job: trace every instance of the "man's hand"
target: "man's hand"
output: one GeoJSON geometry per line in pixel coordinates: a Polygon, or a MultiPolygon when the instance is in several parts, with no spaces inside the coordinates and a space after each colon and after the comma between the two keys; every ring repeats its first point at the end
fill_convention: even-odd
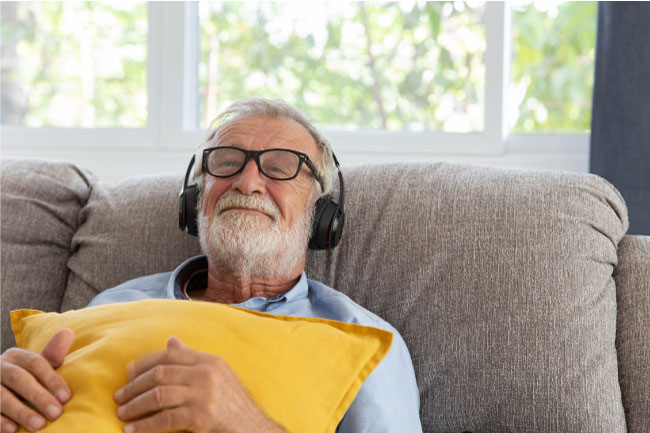
{"type": "Polygon", "coordinates": [[[40,355],[23,349],[10,348],[1,355],[1,420],[1,433],[13,433],[17,431],[19,425],[32,432],[42,429],[46,424],[46,419],[53,420],[59,417],[63,410],[62,405],[70,399],[72,394],[70,389],[64,379],[55,371],[63,362],[74,340],[74,333],[69,329],[61,329],[47,342],[40,355]]]}
{"type": "Polygon", "coordinates": [[[277,432],[286,432],[268,418],[249,396],[245,388],[236,375],[222,358],[187,348],[177,337],[171,337],[167,343],[167,350],[147,356],[127,365],[130,382],[114,394],[115,399],[121,406],[116,413],[121,420],[132,423],[126,425],[124,431],[128,433],[160,433],[178,430],[187,430],[194,433],[277,432]]]}

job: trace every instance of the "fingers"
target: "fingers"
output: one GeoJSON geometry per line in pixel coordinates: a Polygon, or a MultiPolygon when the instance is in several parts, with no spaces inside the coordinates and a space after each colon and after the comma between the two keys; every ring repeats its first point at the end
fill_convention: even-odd
{"type": "Polygon", "coordinates": [[[133,380],[133,379],[156,365],[161,364],[167,355],[167,351],[158,351],[143,356],[134,361],[130,361],[126,366],[127,373],[129,380],[133,380]]]}
{"type": "Polygon", "coordinates": [[[176,337],[171,337],[168,343],[168,348],[171,341],[171,350],[157,352],[145,356],[127,364],[127,373],[130,381],[131,380],[157,365],[164,364],[191,365],[195,364],[199,359],[202,354],[187,348],[176,337]]]}
{"type": "Polygon", "coordinates": [[[179,430],[189,430],[194,431],[193,426],[195,424],[189,416],[190,413],[180,408],[175,408],[160,412],[148,417],[125,426],[124,433],[161,433],[179,430]]]}
{"type": "Polygon", "coordinates": [[[1,374],[2,378],[2,384],[10,388],[19,395],[38,407],[34,400],[44,400],[48,404],[54,404],[59,406],[69,400],[72,394],[66,381],[58,374],[54,370],[45,358],[35,353],[21,349],[13,348],[6,351],[2,356],[1,374]]]}
{"type": "Polygon", "coordinates": [[[133,420],[160,411],[172,409],[182,405],[186,402],[188,389],[186,387],[178,385],[169,385],[167,386],[157,386],[139,395],[128,403],[120,407],[117,412],[118,417],[122,420],[127,421],[133,420]]]}
{"type": "Polygon", "coordinates": [[[44,418],[17,398],[13,393],[2,385],[0,397],[2,401],[2,432],[11,432],[11,427],[16,425],[16,423],[24,427],[32,432],[42,429],[47,424],[44,418]]]}
{"type": "Polygon", "coordinates": [[[122,405],[117,412],[118,417],[125,421],[136,421],[124,427],[126,432],[149,433],[188,429],[193,419],[189,415],[188,406],[196,399],[191,384],[210,382],[206,379],[207,368],[199,366],[206,356],[213,357],[187,348],[177,337],[170,337],[167,343],[167,350],[151,354],[129,363],[127,370],[130,382],[115,393],[114,397],[116,402],[122,405]]]}
{"type": "MultiPolygon", "coordinates": [[[[33,376],[23,369],[12,364],[7,363],[2,365],[2,375],[3,402],[4,404],[4,397],[15,394],[20,396],[27,401],[40,413],[45,415],[51,420],[56,419],[62,411],[61,405],[57,399],[34,378],[33,376]]],[[[13,419],[10,413],[6,411],[3,404],[2,413],[9,416],[13,419]]],[[[14,396],[21,406],[28,407],[21,402],[14,396]]]]}
{"type": "Polygon", "coordinates": [[[46,426],[46,418],[53,421],[60,416],[63,410],[62,405],[70,399],[72,394],[69,387],[63,378],[53,370],[62,364],[74,340],[74,333],[68,329],[61,329],[46,344],[41,355],[23,349],[13,348],[8,350],[2,354],[0,370],[1,384],[1,411],[0,428],[2,433],[12,433],[16,431],[19,425],[33,432],[39,430],[46,426]]]}
{"type": "Polygon", "coordinates": [[[183,349],[187,348],[181,341],[178,337],[173,336],[168,339],[167,344],[167,350],[170,350],[183,349]]]}
{"type": "Polygon", "coordinates": [[[73,332],[71,329],[63,328],[55,333],[46,344],[41,353],[42,356],[50,363],[52,367],[57,368],[63,363],[65,357],[70,349],[75,337],[73,332]]]}
{"type": "Polygon", "coordinates": [[[3,433],[14,433],[18,430],[18,426],[16,423],[2,415],[0,415],[0,432],[3,433]]]}
{"type": "Polygon", "coordinates": [[[163,385],[181,385],[190,383],[193,379],[191,370],[184,366],[168,365],[157,365],[138,376],[126,385],[115,392],[114,397],[117,403],[122,404],[151,389],[163,385]]]}

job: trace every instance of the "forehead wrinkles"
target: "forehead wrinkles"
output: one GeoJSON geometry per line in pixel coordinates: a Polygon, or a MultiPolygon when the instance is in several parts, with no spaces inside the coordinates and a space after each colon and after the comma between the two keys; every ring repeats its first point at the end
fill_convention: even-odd
{"type": "Polygon", "coordinates": [[[235,145],[235,144],[248,145],[256,144],[264,148],[279,147],[287,147],[287,145],[294,145],[290,147],[308,147],[313,138],[303,127],[290,119],[278,118],[269,118],[252,116],[251,118],[238,119],[227,124],[218,133],[213,141],[212,146],[235,145]]]}
{"type": "Polygon", "coordinates": [[[322,151],[309,131],[299,123],[290,118],[280,117],[272,117],[261,115],[252,115],[227,122],[218,129],[208,147],[221,146],[245,147],[250,149],[255,147],[259,150],[274,148],[287,148],[305,153],[315,163],[318,172],[322,171],[322,151]]]}

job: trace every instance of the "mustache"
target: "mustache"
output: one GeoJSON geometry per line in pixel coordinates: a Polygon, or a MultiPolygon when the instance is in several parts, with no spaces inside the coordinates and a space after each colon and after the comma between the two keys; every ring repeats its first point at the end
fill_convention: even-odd
{"type": "Polygon", "coordinates": [[[215,204],[216,214],[220,214],[224,211],[231,208],[245,208],[260,211],[270,216],[273,221],[277,221],[281,216],[281,212],[278,206],[274,202],[269,199],[265,199],[259,196],[254,196],[246,195],[233,191],[228,191],[223,194],[215,204]]]}

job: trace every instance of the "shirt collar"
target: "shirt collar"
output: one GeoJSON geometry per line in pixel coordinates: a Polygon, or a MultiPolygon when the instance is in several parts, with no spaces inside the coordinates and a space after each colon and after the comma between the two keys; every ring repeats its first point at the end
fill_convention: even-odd
{"type": "MultiPolygon", "coordinates": [[[[199,255],[186,260],[177,267],[172,273],[168,283],[167,290],[168,298],[175,299],[186,299],[182,293],[182,289],[184,284],[188,279],[197,273],[208,271],[208,262],[205,255],[199,255]]],[[[255,310],[263,310],[271,304],[293,302],[307,297],[308,293],[308,285],[306,273],[303,271],[298,282],[292,288],[285,292],[270,298],[256,297],[239,304],[234,305],[255,310]]]]}

